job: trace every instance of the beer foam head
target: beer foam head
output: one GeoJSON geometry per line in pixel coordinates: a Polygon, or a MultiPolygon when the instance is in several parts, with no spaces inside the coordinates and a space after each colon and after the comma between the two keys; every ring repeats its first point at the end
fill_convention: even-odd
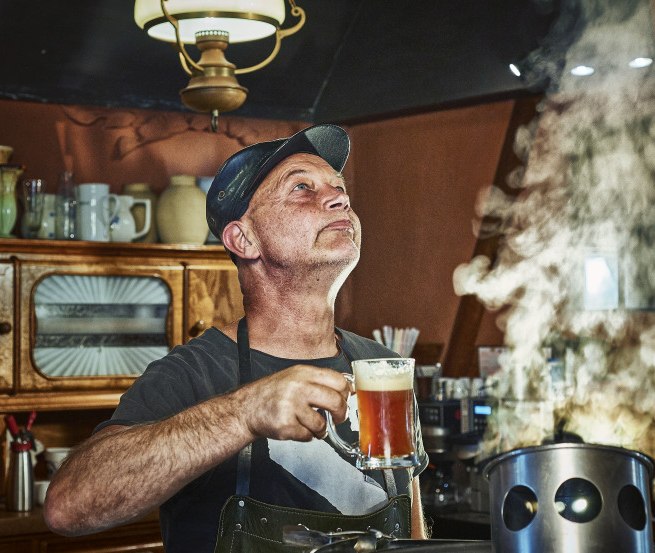
{"type": "Polygon", "coordinates": [[[356,388],[360,390],[379,391],[391,391],[413,389],[414,359],[404,359],[392,358],[390,359],[356,360],[352,364],[356,388]]]}

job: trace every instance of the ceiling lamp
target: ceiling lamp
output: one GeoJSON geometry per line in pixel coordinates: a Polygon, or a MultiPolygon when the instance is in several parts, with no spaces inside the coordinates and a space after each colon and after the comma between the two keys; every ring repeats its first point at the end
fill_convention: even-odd
{"type": "Polygon", "coordinates": [[[279,51],[282,39],[297,32],[305,24],[305,12],[295,5],[295,0],[288,0],[291,7],[291,14],[299,19],[295,26],[285,29],[280,28],[285,18],[285,0],[135,0],[134,17],[137,24],[153,38],[176,44],[182,68],[191,77],[188,86],[180,91],[182,102],[193,111],[212,113],[211,128],[216,132],[219,113],[238,109],[245,101],[248,90],[237,82],[236,75],[255,71],[269,64],[276,56],[279,51]],[[275,34],[275,44],[272,51],[266,59],[251,67],[239,69],[225,58],[224,52],[230,42],[236,43],[261,39],[275,34]],[[196,63],[187,52],[184,44],[195,44],[200,51],[200,58],[196,63]]]}

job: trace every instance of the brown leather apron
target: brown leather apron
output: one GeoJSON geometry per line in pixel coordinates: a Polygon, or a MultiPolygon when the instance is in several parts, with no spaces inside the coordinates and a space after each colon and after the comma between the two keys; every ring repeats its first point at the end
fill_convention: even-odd
{"type": "MultiPolygon", "coordinates": [[[[386,505],[374,512],[359,516],[330,513],[267,504],[248,497],[249,493],[252,448],[252,443],[241,450],[238,456],[236,494],[228,499],[221,511],[215,553],[256,553],[299,552],[304,550],[283,544],[282,530],[285,525],[303,525],[310,529],[325,532],[376,529],[398,538],[405,538],[411,536],[411,499],[409,495],[397,495],[395,481],[391,470],[383,470],[389,500],[386,505]]],[[[239,358],[239,384],[245,384],[252,380],[249,342],[246,319],[239,320],[237,339],[239,358]]],[[[342,347],[348,359],[352,361],[352,356],[342,347]]],[[[411,479],[408,487],[411,491],[411,479]]]]}

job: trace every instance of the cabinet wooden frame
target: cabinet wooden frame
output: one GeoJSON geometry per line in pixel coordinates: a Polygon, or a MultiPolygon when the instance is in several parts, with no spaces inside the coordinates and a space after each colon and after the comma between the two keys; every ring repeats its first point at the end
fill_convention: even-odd
{"type": "Polygon", "coordinates": [[[187,341],[213,325],[220,325],[237,319],[244,313],[236,269],[222,246],[190,246],[182,245],[101,243],[40,240],[0,239],[0,412],[40,409],[60,410],[114,407],[123,391],[134,381],[135,377],[127,376],[60,377],[46,376],[35,364],[33,354],[36,318],[33,299],[35,287],[47,277],[53,275],[86,275],[150,277],[160,278],[169,290],[171,298],[166,322],[167,340],[170,348],[187,341]]]}

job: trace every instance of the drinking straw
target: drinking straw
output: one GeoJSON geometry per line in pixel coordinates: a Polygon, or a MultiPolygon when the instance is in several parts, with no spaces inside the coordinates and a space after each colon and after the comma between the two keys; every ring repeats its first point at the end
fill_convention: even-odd
{"type": "Polygon", "coordinates": [[[382,330],[378,329],[373,329],[373,336],[376,341],[394,351],[403,357],[409,357],[414,349],[420,331],[415,327],[408,327],[404,328],[398,327],[393,327],[389,325],[383,325],[382,330]]]}

